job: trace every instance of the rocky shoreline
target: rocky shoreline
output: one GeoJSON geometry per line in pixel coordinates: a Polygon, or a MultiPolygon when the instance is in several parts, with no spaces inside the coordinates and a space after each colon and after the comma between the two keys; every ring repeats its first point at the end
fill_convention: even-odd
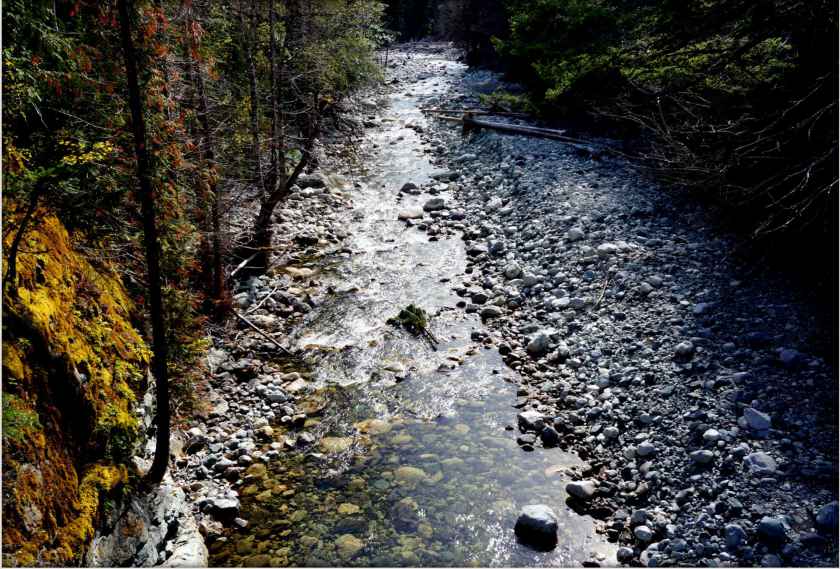
{"type": "MultiPolygon", "coordinates": [[[[430,241],[462,234],[468,257],[467,278],[448,283],[463,300],[458,308],[480,315],[491,331],[471,338],[478,344],[498,351],[523,380],[511,417],[522,453],[553,445],[574,451],[587,462],[586,468],[568,471],[568,506],[602,520],[606,536],[620,545],[617,560],[604,559],[601,564],[734,566],[837,565],[837,469],[836,386],[832,364],[817,357],[807,339],[814,331],[812,314],[780,278],[755,271],[728,256],[732,240],[712,228],[705,211],[649,184],[625,166],[555,142],[483,132],[465,138],[451,124],[431,123],[414,126],[441,167],[432,184],[396,187],[394,197],[426,195],[423,208],[407,207],[399,216],[411,231],[424,231],[430,241]]],[[[210,352],[205,414],[174,440],[172,477],[184,490],[202,536],[211,546],[252,523],[240,513],[240,490],[265,476],[266,467],[288,452],[305,452],[319,442],[309,420],[324,407],[311,385],[313,360],[284,357],[274,344],[236,319],[215,340],[210,352]]],[[[353,146],[333,141],[324,147],[320,173],[305,176],[276,218],[277,271],[250,281],[234,295],[236,309],[256,326],[282,343],[332,290],[319,281],[319,268],[349,257],[344,241],[355,182],[329,172],[344,171],[353,146]]],[[[467,72],[455,88],[429,99],[430,107],[474,105],[476,93],[499,85],[492,73],[467,72]]],[[[414,46],[394,55],[395,78],[385,89],[395,89],[433,71],[411,61],[412,50],[444,48],[414,46]]],[[[233,228],[246,229],[252,212],[247,199],[231,211],[233,228]]],[[[375,93],[356,120],[367,129],[378,125],[375,93]]]]}
{"type": "MultiPolygon", "coordinates": [[[[580,480],[567,485],[571,506],[607,522],[607,535],[621,544],[617,561],[648,566],[837,565],[837,474],[836,369],[814,353],[815,313],[781,277],[728,257],[735,240],[715,228],[706,210],[649,183],[624,165],[556,142],[482,132],[465,138],[444,122],[427,136],[446,168],[465,220],[443,213],[428,229],[463,228],[471,276],[456,288],[466,311],[478,311],[498,335],[485,341],[496,346],[508,365],[527,378],[518,401],[521,448],[558,445],[575,451],[590,464],[580,480]]],[[[449,108],[477,103],[473,95],[494,80],[487,72],[469,72],[460,90],[439,98],[433,106],[449,108]]]]}

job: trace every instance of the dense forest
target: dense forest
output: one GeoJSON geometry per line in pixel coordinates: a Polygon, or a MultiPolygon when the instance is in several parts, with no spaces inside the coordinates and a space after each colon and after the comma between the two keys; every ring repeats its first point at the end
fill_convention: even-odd
{"type": "Polygon", "coordinates": [[[79,563],[112,500],[124,490],[160,484],[170,464],[170,433],[200,409],[210,334],[226,328],[235,313],[234,293],[241,282],[271,273],[277,220],[300,181],[318,170],[323,138],[334,133],[353,136],[360,123],[348,120],[356,93],[382,84],[387,71],[378,50],[417,40],[454,42],[471,69],[490,69],[522,88],[484,94],[482,102],[493,111],[522,113],[541,124],[624,141],[610,150],[647,177],[709,203],[743,241],[758,242],[789,270],[807,267],[807,276],[835,303],[838,188],[838,6],[825,0],[388,0],[10,0],[3,3],[2,117],[3,309],[3,560],[20,565],[79,563]],[[229,213],[247,200],[251,205],[247,231],[233,231],[229,213]],[[150,436],[156,440],[152,462],[137,470],[130,462],[150,436]],[[145,422],[135,409],[146,393],[154,393],[156,414],[145,422]]]}
{"type": "MultiPolygon", "coordinates": [[[[266,271],[274,211],[309,163],[323,123],[336,119],[343,97],[378,74],[372,55],[385,33],[380,22],[382,6],[371,0],[278,3],[261,1],[52,2],[20,0],[3,5],[3,194],[4,276],[3,359],[4,551],[15,551],[18,562],[70,563],[91,535],[97,507],[75,498],[102,486],[113,487],[122,476],[105,469],[125,463],[142,433],[130,408],[145,389],[149,361],[157,386],[158,408],[188,413],[194,398],[193,384],[206,349],[204,326],[227,317],[230,299],[228,275],[240,258],[251,258],[248,270],[266,271]],[[224,224],[224,210],[244,188],[261,187],[258,212],[247,235],[231,236],[224,224]],[[59,471],[25,480],[26,465],[52,461],[59,471]],[[148,338],[151,354],[132,326],[148,338]],[[90,467],[105,459],[108,466],[90,467]]],[[[158,451],[149,478],[160,481],[168,463],[170,413],[157,413],[158,451]]]]}

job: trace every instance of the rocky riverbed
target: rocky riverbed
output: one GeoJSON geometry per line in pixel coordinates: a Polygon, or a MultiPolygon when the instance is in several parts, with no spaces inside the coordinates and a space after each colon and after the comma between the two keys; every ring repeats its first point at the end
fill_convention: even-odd
{"type": "MultiPolygon", "coordinates": [[[[477,94],[499,86],[493,74],[468,71],[442,46],[412,46],[396,52],[387,85],[359,101],[358,145],[325,140],[319,171],[304,177],[277,217],[275,270],[245,283],[235,296],[236,310],[299,356],[290,357],[239,321],[232,324],[211,350],[206,414],[179,438],[174,476],[186,489],[211,553],[211,565],[707,565],[837,565],[837,432],[835,368],[816,354],[816,314],[784,279],[730,256],[733,240],[714,226],[704,209],[655,186],[619,161],[551,141],[483,132],[463,137],[459,127],[422,115],[420,107],[474,106],[477,94]],[[513,531],[521,507],[547,505],[557,519],[561,539],[548,553],[517,542],[513,531]],[[428,310],[437,347],[385,323],[409,302],[428,310]]],[[[253,213],[246,202],[231,213],[233,225],[245,228],[253,213]]]]}

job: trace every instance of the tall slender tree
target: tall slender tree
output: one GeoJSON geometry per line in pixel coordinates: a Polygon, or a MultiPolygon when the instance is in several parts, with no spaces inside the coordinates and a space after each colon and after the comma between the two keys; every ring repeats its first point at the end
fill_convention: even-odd
{"type": "Polygon", "coordinates": [[[143,239],[147,266],[148,291],[152,329],[153,351],[152,367],[156,381],[156,445],[153,463],[147,475],[148,481],[156,483],[161,481],[168,467],[169,457],[170,417],[167,360],[166,328],[163,314],[162,291],[162,281],[160,269],[160,247],[156,222],[156,206],[152,182],[153,170],[148,149],[143,107],[138,75],[138,59],[132,36],[132,16],[134,11],[132,0],[118,0],[121,38],[128,90],[128,95],[134,141],[137,175],[140,192],[141,212],[144,235],[143,239]]]}
{"type": "Polygon", "coordinates": [[[223,244],[221,222],[221,204],[223,197],[214,147],[213,133],[210,122],[210,115],[204,77],[205,73],[200,50],[201,27],[195,19],[191,2],[185,2],[187,37],[190,59],[187,64],[192,70],[191,76],[194,82],[195,99],[198,106],[197,114],[201,128],[204,168],[202,183],[207,185],[210,202],[209,212],[212,256],[211,279],[210,291],[214,301],[216,318],[222,319],[225,313],[226,279],[223,261],[223,244]]]}

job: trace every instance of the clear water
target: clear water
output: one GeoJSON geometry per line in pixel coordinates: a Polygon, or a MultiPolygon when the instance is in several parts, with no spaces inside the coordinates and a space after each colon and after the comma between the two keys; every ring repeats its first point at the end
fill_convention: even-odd
{"type": "Polygon", "coordinates": [[[294,339],[298,346],[318,346],[322,355],[312,370],[320,389],[311,402],[311,409],[324,408],[304,429],[327,439],[308,450],[287,455],[239,490],[248,528],[228,534],[226,542],[211,546],[212,565],[367,566],[575,566],[597,554],[610,558],[611,546],[595,534],[592,519],[575,514],[565,504],[563,468],[580,464],[574,456],[557,449],[521,450],[509,425],[516,424],[516,380],[495,349],[486,349],[470,339],[471,332],[484,328],[479,318],[454,307],[459,300],[450,287],[464,277],[465,255],[463,242],[457,237],[430,242],[426,234],[397,220],[399,210],[426,201],[428,195],[396,199],[404,182],[425,183],[437,169],[430,163],[419,136],[406,124],[427,125],[420,109],[430,94],[448,87],[465,69],[442,55],[430,54],[413,57],[436,70],[436,76],[401,85],[382,108],[383,125],[369,132],[367,171],[354,195],[355,209],[348,215],[349,247],[354,254],[332,261],[322,275],[323,284],[339,291],[311,313],[294,339]],[[536,502],[551,505],[560,517],[560,544],[552,552],[538,552],[516,542],[513,529],[520,507],[536,502]],[[440,342],[437,351],[428,343],[385,323],[410,302],[419,305],[432,315],[430,329],[440,342]],[[404,369],[399,378],[386,368],[404,369]]]}

